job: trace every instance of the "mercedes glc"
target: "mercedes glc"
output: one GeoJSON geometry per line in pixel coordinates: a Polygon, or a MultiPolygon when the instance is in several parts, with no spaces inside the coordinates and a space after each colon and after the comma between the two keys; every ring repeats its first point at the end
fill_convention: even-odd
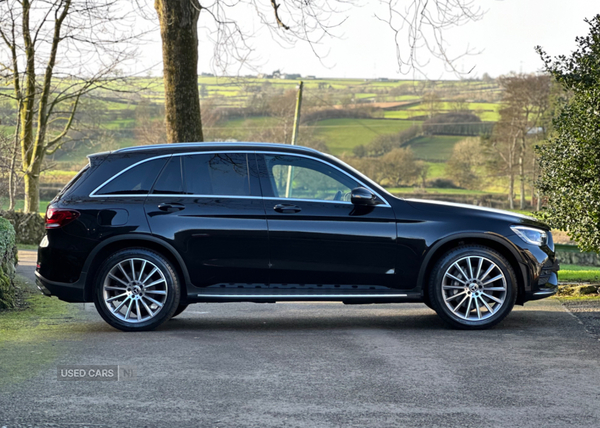
{"type": "Polygon", "coordinates": [[[340,301],[346,304],[424,302],[452,327],[468,329],[490,328],[506,317],[515,305],[556,293],[558,268],[550,228],[535,219],[509,212],[457,204],[397,198],[373,181],[336,158],[309,148],[278,144],[252,143],[184,143],[134,147],[89,156],[89,163],[49,204],[46,215],[46,233],[38,249],[37,282],[42,292],[68,302],[94,302],[99,314],[111,325],[123,331],[152,330],[183,311],[189,304],[216,302],[340,301]]]}

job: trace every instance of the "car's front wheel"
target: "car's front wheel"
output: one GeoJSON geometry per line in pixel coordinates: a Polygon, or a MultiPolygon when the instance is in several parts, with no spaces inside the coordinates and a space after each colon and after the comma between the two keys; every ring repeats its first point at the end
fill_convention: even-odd
{"type": "Polygon", "coordinates": [[[504,319],[510,312],[514,306],[517,295],[517,284],[514,271],[509,262],[499,253],[487,247],[474,245],[460,247],[444,255],[436,265],[430,279],[429,294],[433,308],[443,320],[453,327],[464,329],[482,329],[492,327],[504,319]]]}
{"type": "Polygon", "coordinates": [[[133,248],[119,251],[107,259],[99,269],[94,297],[95,306],[102,318],[112,326],[123,331],[144,331],[154,329],[172,317],[178,307],[180,298],[180,286],[176,272],[172,264],[160,254],[153,251],[141,248],[133,248]]]}

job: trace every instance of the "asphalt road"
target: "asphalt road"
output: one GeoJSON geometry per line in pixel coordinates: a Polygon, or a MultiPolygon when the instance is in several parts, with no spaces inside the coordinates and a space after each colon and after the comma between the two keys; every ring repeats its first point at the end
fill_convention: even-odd
{"type": "MultiPolygon", "coordinates": [[[[502,324],[492,330],[471,332],[450,330],[423,304],[347,306],[329,303],[249,304],[197,304],[155,332],[122,333],[106,325],[89,305],[76,305],[79,309],[61,321],[51,340],[43,340],[29,351],[54,355],[26,379],[10,379],[12,373],[2,373],[9,378],[0,391],[0,428],[18,426],[99,426],[316,427],[600,427],[600,339],[556,300],[545,300],[517,308],[502,324]],[[58,364],[117,364],[135,367],[135,380],[111,382],[82,381],[66,382],[56,380],[58,364]]],[[[0,358],[19,358],[10,349],[0,348],[0,358]]]]}

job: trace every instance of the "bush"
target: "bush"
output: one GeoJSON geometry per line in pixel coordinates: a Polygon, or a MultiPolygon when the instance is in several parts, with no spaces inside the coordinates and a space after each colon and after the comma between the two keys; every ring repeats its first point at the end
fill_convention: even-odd
{"type": "Polygon", "coordinates": [[[429,187],[433,188],[452,189],[460,189],[460,187],[453,181],[449,179],[441,178],[439,178],[429,182],[429,187]]]}
{"type": "Polygon", "coordinates": [[[364,147],[364,150],[358,149],[354,153],[357,157],[371,156],[381,156],[397,148],[400,148],[411,140],[420,135],[421,131],[420,126],[414,126],[394,134],[384,134],[377,137],[370,143],[364,147]]]}
{"type": "Polygon", "coordinates": [[[0,218],[0,309],[12,308],[15,304],[16,292],[14,285],[15,270],[17,254],[15,242],[15,230],[7,219],[0,218]]]}
{"type": "Polygon", "coordinates": [[[308,124],[323,120],[329,119],[352,118],[358,119],[363,118],[367,119],[369,118],[373,118],[375,114],[375,109],[371,107],[361,107],[359,108],[333,109],[320,109],[312,111],[302,115],[301,120],[301,124],[308,124]]]}
{"type": "Polygon", "coordinates": [[[424,122],[422,127],[424,134],[435,135],[458,135],[475,136],[487,133],[491,130],[491,125],[482,123],[480,118],[476,115],[471,113],[465,113],[454,112],[450,113],[439,114],[424,122]]]}
{"type": "Polygon", "coordinates": [[[37,213],[25,213],[9,211],[0,211],[0,217],[2,217],[10,222],[16,234],[16,243],[23,244],[38,245],[45,233],[45,223],[43,218],[37,213]]]}

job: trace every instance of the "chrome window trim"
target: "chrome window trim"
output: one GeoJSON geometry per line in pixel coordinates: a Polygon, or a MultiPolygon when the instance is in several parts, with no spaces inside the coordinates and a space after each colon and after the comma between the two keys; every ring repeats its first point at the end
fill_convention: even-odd
{"type": "Polygon", "coordinates": [[[214,195],[192,194],[149,194],[145,197],[161,197],[184,198],[207,198],[220,199],[224,198],[229,199],[252,199],[260,200],[264,199],[260,196],[251,196],[229,195],[214,195]]]}
{"type": "MultiPolygon", "coordinates": [[[[348,201],[325,200],[315,199],[290,198],[272,197],[263,197],[264,200],[288,201],[309,202],[324,203],[347,204],[352,205],[352,203],[348,201]]],[[[384,205],[379,205],[382,206],[384,205]]]]}
{"type": "Polygon", "coordinates": [[[261,199],[290,200],[301,201],[335,203],[352,203],[345,201],[337,201],[310,199],[299,199],[272,197],[254,196],[216,195],[199,195],[171,194],[167,195],[155,194],[130,194],[108,195],[97,195],[96,193],[103,187],[124,173],[133,168],[146,162],[162,158],[177,156],[183,156],[203,154],[216,154],[228,152],[243,153],[247,154],[251,153],[256,154],[265,154],[301,157],[321,162],[339,171],[369,190],[385,203],[384,204],[376,205],[391,208],[391,205],[377,192],[363,182],[342,169],[334,165],[327,161],[304,154],[287,152],[246,150],[215,150],[213,151],[199,151],[161,155],[142,160],[124,169],[101,184],[90,193],[88,197],[99,198],[126,197],[148,197],[152,196],[171,197],[195,197],[218,198],[261,199]]]}

